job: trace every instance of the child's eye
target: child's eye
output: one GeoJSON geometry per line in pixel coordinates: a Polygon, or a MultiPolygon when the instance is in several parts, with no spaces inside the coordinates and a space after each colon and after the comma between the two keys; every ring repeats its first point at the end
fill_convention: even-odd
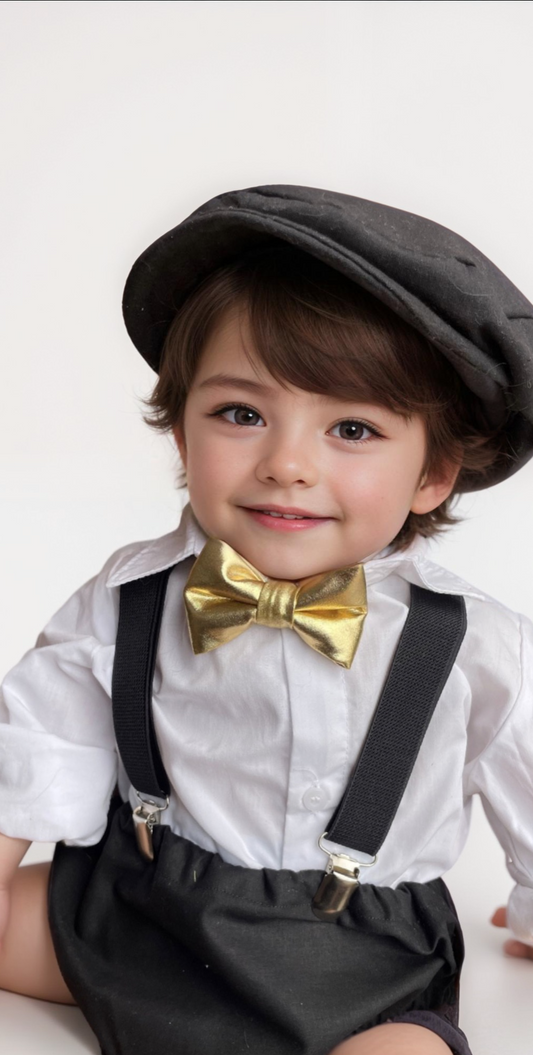
{"type": "Polygon", "coordinates": [[[229,421],[229,423],[237,426],[248,425],[253,425],[257,423],[250,420],[250,417],[262,418],[253,408],[243,404],[233,403],[224,406],[208,416],[217,417],[222,416],[229,412],[238,412],[241,420],[237,420],[229,421]]]}
{"type": "Polygon", "coordinates": [[[375,427],[364,421],[357,419],[348,419],[338,423],[332,428],[337,429],[345,430],[345,435],[341,434],[339,438],[346,440],[360,443],[369,441],[370,436],[380,437],[381,435],[375,427]],[[365,432],[370,435],[363,436],[365,432]]]}

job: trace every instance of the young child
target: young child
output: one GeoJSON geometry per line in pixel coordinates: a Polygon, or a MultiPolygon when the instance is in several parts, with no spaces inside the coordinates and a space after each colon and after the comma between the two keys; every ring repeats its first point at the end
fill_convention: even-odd
{"type": "Polygon", "coordinates": [[[464,954],[461,929],[442,875],[455,863],[467,836],[472,796],[478,792],[516,883],[506,906],[492,920],[514,932],[508,952],[530,957],[533,944],[533,765],[532,710],[533,624],[431,561],[427,540],[452,523],[453,496],[497,483],[515,471],[533,454],[533,307],[484,256],[458,236],[428,220],[372,202],[314,188],[267,186],[227,193],[208,202],[146,250],[133,267],[125,290],[124,313],[130,336],[159,377],[149,403],[148,423],[175,436],[190,493],[178,527],[164,537],[123,547],[63,605],[3,683],[0,848],[0,987],[50,1000],[79,1004],[106,1055],[245,1055],[380,1055],[472,1055],[458,1023],[459,978],[464,954]],[[57,842],[53,864],[17,868],[32,839],[57,842]]]}

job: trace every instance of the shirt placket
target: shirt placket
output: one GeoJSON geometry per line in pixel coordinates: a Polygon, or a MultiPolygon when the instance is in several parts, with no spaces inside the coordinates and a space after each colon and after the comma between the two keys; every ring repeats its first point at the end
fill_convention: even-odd
{"type": "Polygon", "coordinates": [[[287,804],[279,867],[293,869],[317,867],[317,840],[325,829],[341,795],[348,777],[349,763],[349,715],[343,668],[312,649],[291,630],[283,630],[283,654],[287,679],[291,729],[291,746],[287,790],[287,804]]]}

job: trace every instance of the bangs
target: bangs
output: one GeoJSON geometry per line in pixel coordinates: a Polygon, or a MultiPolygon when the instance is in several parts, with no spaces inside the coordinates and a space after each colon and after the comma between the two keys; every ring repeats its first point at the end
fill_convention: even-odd
{"type": "Polygon", "coordinates": [[[269,372],[282,386],[287,384],[336,399],[379,404],[408,418],[414,413],[428,413],[445,403],[445,393],[456,373],[426,339],[363,289],[305,253],[286,247],[260,251],[254,260],[247,259],[245,270],[239,273],[233,299],[247,315],[252,343],[250,362],[254,352],[269,372]]]}

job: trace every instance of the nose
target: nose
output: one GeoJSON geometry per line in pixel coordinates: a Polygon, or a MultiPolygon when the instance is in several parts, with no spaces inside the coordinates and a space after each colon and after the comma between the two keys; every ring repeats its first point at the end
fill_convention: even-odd
{"type": "Polygon", "coordinates": [[[280,435],[276,437],[269,436],[267,449],[262,452],[256,467],[256,476],[261,482],[270,483],[276,483],[280,486],[286,488],[298,484],[302,486],[313,486],[318,481],[318,470],[316,454],[311,442],[300,435],[280,435]]]}

